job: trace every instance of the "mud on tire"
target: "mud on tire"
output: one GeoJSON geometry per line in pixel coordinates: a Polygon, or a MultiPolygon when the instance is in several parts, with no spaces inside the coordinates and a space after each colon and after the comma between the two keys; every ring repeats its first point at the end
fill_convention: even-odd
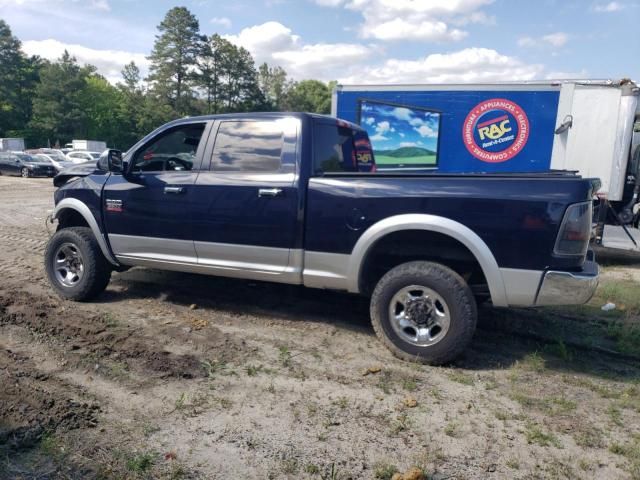
{"type": "Polygon", "coordinates": [[[86,227],[70,227],[58,231],[50,239],[45,250],[45,268],[50,284],[61,297],[77,301],[84,301],[92,299],[104,290],[109,282],[112,270],[110,265],[103,255],[97,241],[90,228],[86,227]]]}
{"type": "Polygon", "coordinates": [[[414,261],[399,265],[388,272],[380,279],[371,297],[370,312],[374,330],[382,343],[401,359],[435,365],[444,364],[450,362],[460,355],[469,344],[475,331],[477,318],[477,306],[471,290],[462,277],[449,268],[441,264],[423,261],[414,261]]]}

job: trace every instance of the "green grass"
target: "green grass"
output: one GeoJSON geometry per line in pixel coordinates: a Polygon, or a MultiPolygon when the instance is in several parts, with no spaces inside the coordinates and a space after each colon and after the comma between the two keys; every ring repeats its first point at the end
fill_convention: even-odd
{"type": "Polygon", "coordinates": [[[411,157],[395,157],[380,155],[376,155],[375,158],[376,165],[380,166],[391,165],[396,165],[400,164],[407,165],[413,165],[417,164],[424,165],[436,165],[436,155],[430,155],[411,157]]]}
{"type": "Polygon", "coordinates": [[[394,474],[398,472],[397,466],[389,464],[380,463],[375,466],[374,477],[377,480],[391,480],[394,474]]]}
{"type": "Polygon", "coordinates": [[[553,446],[557,448],[562,448],[559,439],[552,433],[543,431],[539,425],[533,424],[528,424],[526,428],[525,434],[528,444],[537,444],[541,446],[553,446]]]}
{"type": "Polygon", "coordinates": [[[155,462],[156,454],[151,452],[145,452],[136,454],[129,458],[126,463],[126,467],[130,472],[139,473],[143,473],[149,471],[155,462]]]}

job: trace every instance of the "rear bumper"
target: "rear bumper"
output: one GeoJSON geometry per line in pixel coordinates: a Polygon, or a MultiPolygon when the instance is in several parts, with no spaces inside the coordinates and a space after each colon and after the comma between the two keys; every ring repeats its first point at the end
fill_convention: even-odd
{"type": "Polygon", "coordinates": [[[594,261],[593,252],[589,252],[589,258],[584,264],[581,270],[577,272],[557,271],[548,271],[544,273],[536,299],[535,306],[563,305],[574,305],[583,304],[589,301],[595,292],[599,281],[599,269],[597,263],[594,261]]]}

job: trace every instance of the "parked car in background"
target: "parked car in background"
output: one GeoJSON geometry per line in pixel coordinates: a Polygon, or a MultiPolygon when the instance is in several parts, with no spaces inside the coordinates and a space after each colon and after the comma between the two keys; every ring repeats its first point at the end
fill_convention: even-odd
{"type": "Polygon", "coordinates": [[[12,175],[25,177],[25,178],[38,176],[43,177],[52,177],[56,175],[57,171],[52,162],[48,160],[36,158],[28,154],[20,153],[6,153],[0,153],[0,174],[5,175],[12,175]]]}
{"type": "Polygon", "coordinates": [[[41,161],[47,162],[47,161],[52,163],[58,172],[59,172],[74,165],[73,162],[66,159],[63,161],[57,156],[49,154],[39,153],[39,154],[32,155],[37,159],[41,161]]]}
{"type": "Polygon", "coordinates": [[[70,161],[74,163],[82,163],[88,161],[94,161],[98,160],[100,156],[100,152],[82,151],[75,150],[68,153],[66,157],[70,161]]]}

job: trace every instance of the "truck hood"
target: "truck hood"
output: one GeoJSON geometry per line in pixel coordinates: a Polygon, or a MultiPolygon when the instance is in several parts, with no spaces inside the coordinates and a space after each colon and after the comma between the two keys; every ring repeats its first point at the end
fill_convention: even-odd
{"type": "Polygon", "coordinates": [[[85,177],[90,175],[99,170],[97,163],[97,161],[89,161],[87,162],[73,165],[67,168],[63,168],[53,179],[53,183],[55,187],[61,187],[73,178],[85,177]]]}

